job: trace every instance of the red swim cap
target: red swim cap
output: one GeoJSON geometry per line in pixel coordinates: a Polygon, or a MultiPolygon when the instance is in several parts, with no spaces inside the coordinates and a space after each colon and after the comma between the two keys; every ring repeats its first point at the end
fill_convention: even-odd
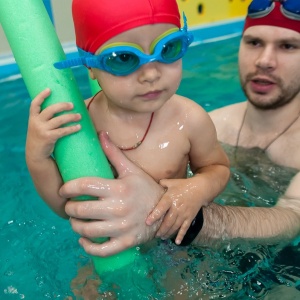
{"type": "Polygon", "coordinates": [[[273,26],[285,28],[296,31],[300,34],[300,21],[291,19],[284,16],[280,9],[281,3],[279,2],[274,2],[275,6],[273,10],[267,15],[263,17],[252,18],[248,16],[246,18],[243,32],[248,28],[253,26],[264,25],[269,26],[273,26]]]}
{"type": "Polygon", "coordinates": [[[72,7],[73,20],[75,29],[77,47],[94,54],[98,50],[101,45],[111,38],[123,32],[140,26],[152,24],[163,23],[173,24],[180,29],[180,16],[176,0],[73,0],[72,7]]]}

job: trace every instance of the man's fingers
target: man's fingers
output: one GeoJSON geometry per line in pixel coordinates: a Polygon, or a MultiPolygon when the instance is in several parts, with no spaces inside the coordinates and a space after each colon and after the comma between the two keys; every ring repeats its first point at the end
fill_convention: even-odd
{"type": "Polygon", "coordinates": [[[110,185],[112,180],[110,179],[106,179],[95,177],[88,177],[84,178],[76,179],[70,181],[66,183],[60,188],[59,193],[62,197],[67,198],[72,198],[77,197],[81,195],[88,195],[88,196],[100,198],[109,196],[111,193],[111,189],[110,185]]]}
{"type": "Polygon", "coordinates": [[[122,235],[122,236],[127,234],[128,228],[127,226],[118,226],[118,231],[114,226],[113,227],[111,222],[104,220],[89,220],[77,219],[71,216],[70,221],[73,230],[79,234],[80,235],[86,237],[90,239],[95,239],[99,237],[109,237],[113,238],[122,235]]]}
{"type": "MultiPolygon", "coordinates": [[[[85,200],[83,201],[71,200],[66,203],[65,207],[65,211],[67,215],[71,217],[71,218],[86,220],[106,220],[113,217],[114,216],[112,210],[108,209],[106,203],[99,202],[98,200],[93,200],[89,201],[85,200]]],[[[71,224],[73,221],[73,219],[71,219],[71,224]]],[[[84,224],[81,225],[84,226],[84,224]]]]}
{"type": "Polygon", "coordinates": [[[120,178],[129,173],[135,173],[135,175],[139,173],[140,173],[140,169],[136,167],[134,163],[133,163],[123,154],[121,150],[112,143],[109,138],[107,133],[102,131],[99,136],[100,136],[100,141],[103,149],[108,159],[112,165],[113,165],[117,172],[120,178]]]}
{"type": "Polygon", "coordinates": [[[118,240],[114,239],[113,238],[103,243],[97,243],[91,242],[89,239],[81,237],[79,241],[80,245],[84,248],[85,252],[91,255],[96,256],[105,257],[113,255],[132,247],[132,245],[127,244],[127,245],[123,243],[118,240]]]}
{"type": "Polygon", "coordinates": [[[73,230],[80,235],[86,237],[90,239],[94,239],[98,237],[99,235],[96,231],[92,223],[94,222],[92,221],[86,220],[80,219],[80,220],[73,217],[70,218],[70,223],[73,230]]]}

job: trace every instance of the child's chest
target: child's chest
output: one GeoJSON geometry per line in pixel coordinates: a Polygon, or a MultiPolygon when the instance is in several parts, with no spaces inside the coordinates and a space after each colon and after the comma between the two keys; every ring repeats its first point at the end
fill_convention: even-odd
{"type": "MultiPolygon", "coordinates": [[[[187,165],[189,161],[190,142],[184,134],[167,134],[167,132],[162,130],[160,131],[155,130],[149,133],[142,143],[134,149],[130,150],[122,151],[125,156],[145,171],[157,181],[161,179],[174,178],[185,178],[187,165]]],[[[116,146],[117,143],[113,141],[116,146]]]]}
{"type": "Polygon", "coordinates": [[[148,148],[146,144],[142,148],[131,151],[122,151],[128,158],[154,178],[157,182],[162,179],[179,178],[186,178],[186,173],[187,165],[189,161],[189,157],[187,152],[183,150],[182,145],[177,144],[177,141],[174,141],[174,144],[170,143],[165,149],[159,147],[153,148],[148,148]]]}

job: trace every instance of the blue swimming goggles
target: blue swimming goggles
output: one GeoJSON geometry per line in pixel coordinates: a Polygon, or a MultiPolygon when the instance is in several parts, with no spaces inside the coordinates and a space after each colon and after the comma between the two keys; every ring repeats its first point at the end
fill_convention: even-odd
{"type": "Polygon", "coordinates": [[[279,2],[282,4],[281,5],[280,9],[282,14],[286,17],[290,19],[296,20],[300,20],[300,0],[267,0],[253,0],[249,6],[248,9],[248,16],[252,18],[258,18],[263,17],[267,15],[273,10],[275,6],[275,2],[279,2]]]}
{"type": "Polygon", "coordinates": [[[166,64],[170,64],[178,60],[183,57],[193,40],[193,36],[187,29],[187,23],[185,15],[183,15],[184,23],[184,27],[178,30],[177,28],[168,30],[153,41],[150,48],[150,55],[144,53],[139,45],[128,43],[113,43],[104,47],[99,54],[95,55],[78,48],[81,57],[55,63],[54,66],[58,69],[62,69],[82,65],[93,68],[97,68],[103,70],[116,76],[125,76],[134,72],[143,65],[148,63],[157,61],[166,64]]]}

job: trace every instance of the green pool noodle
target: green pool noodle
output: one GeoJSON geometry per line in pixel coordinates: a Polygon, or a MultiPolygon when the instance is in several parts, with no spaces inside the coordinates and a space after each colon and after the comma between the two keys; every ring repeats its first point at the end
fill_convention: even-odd
{"type": "MultiPolygon", "coordinates": [[[[65,182],[76,178],[92,176],[107,178],[114,178],[108,162],[102,150],[95,130],[84,103],[71,69],[58,70],[53,67],[53,63],[66,59],[65,55],[52,23],[43,4],[42,0],[0,0],[0,21],[17,63],[29,93],[32,99],[45,88],[49,87],[53,93],[46,99],[44,107],[56,103],[65,101],[74,103],[74,112],[79,112],[83,118],[80,122],[82,129],[77,133],[60,139],[55,145],[54,156],[63,179],[65,182]]],[[[142,258],[136,248],[131,248],[116,255],[104,258],[98,257],[92,257],[96,272],[100,275],[106,272],[112,272],[134,262],[138,258],[142,258]]]]}

